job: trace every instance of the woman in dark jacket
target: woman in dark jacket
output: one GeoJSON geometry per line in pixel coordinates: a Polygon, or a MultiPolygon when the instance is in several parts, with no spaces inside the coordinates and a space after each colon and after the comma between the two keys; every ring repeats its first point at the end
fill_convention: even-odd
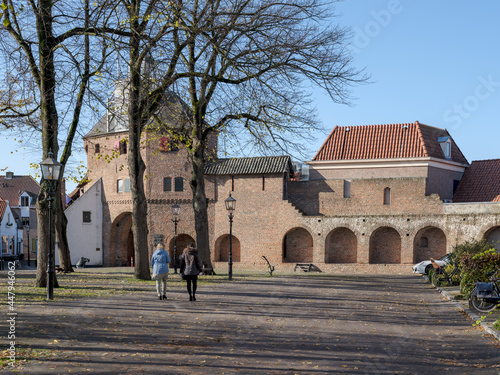
{"type": "Polygon", "coordinates": [[[184,276],[184,278],[187,282],[187,290],[189,294],[190,301],[197,301],[195,296],[197,288],[197,282],[198,276],[203,270],[203,265],[198,255],[198,252],[194,244],[190,244],[183,252],[181,260],[181,264],[180,271],[184,276]]]}

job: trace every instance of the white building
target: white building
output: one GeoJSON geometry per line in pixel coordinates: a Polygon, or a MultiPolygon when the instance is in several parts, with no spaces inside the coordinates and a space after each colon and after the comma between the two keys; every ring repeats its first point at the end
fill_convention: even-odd
{"type": "Polygon", "coordinates": [[[68,241],[71,257],[71,262],[74,266],[81,257],[87,258],[91,261],[86,265],[103,265],[102,228],[102,181],[100,179],[88,187],[85,185],[86,191],[80,190],[80,194],[79,198],[67,207],[65,212],[68,222],[67,231],[68,241]]]}

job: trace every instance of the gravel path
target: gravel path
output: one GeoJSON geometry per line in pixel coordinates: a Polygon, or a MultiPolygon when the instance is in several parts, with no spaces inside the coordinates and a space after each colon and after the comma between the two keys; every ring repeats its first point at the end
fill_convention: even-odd
{"type": "Polygon", "coordinates": [[[36,352],[39,359],[16,363],[16,370],[24,374],[221,374],[426,374],[440,372],[452,374],[500,374],[500,349],[498,343],[444,298],[420,277],[412,275],[383,276],[357,275],[298,275],[293,277],[253,278],[238,278],[233,282],[220,283],[200,287],[196,302],[189,302],[187,293],[179,288],[170,288],[166,302],[157,300],[156,293],[140,291],[101,299],[43,302],[19,306],[17,321],[17,346],[36,352]]]}

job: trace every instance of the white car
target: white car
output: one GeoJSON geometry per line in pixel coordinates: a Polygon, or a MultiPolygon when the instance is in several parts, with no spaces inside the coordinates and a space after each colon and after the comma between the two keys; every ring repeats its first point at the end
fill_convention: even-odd
{"type": "MultiPolygon", "coordinates": [[[[433,268],[433,266],[430,260],[426,260],[416,264],[413,267],[413,272],[416,273],[424,274],[428,274],[429,270],[433,268]]],[[[450,261],[450,254],[446,254],[446,255],[434,261],[439,265],[442,266],[447,265],[450,261]]]]}

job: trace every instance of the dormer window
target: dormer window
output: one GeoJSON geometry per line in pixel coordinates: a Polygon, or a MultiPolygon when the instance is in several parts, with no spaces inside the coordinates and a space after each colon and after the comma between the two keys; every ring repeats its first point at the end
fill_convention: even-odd
{"type": "Polygon", "coordinates": [[[451,140],[449,136],[445,136],[447,137],[440,137],[438,138],[438,142],[442,150],[443,154],[446,159],[451,159],[451,140]]]}
{"type": "Polygon", "coordinates": [[[20,202],[20,206],[24,207],[28,207],[30,205],[29,202],[29,197],[27,196],[21,196],[20,202]]]}

